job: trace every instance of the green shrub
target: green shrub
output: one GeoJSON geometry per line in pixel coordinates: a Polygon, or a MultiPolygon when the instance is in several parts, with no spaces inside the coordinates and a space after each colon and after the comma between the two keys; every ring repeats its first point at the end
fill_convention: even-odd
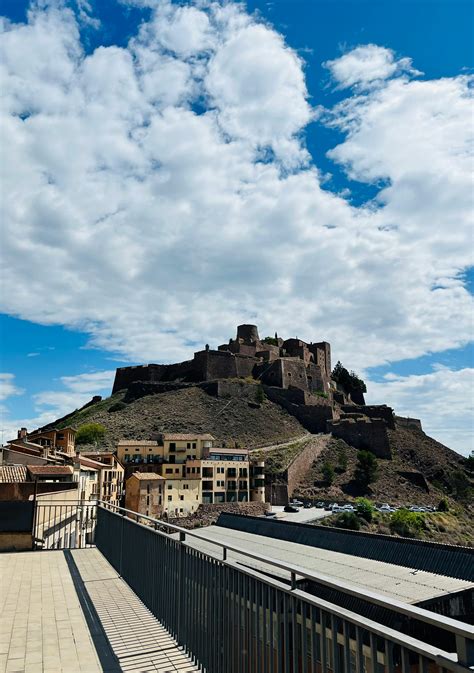
{"type": "Polygon", "coordinates": [[[317,391],[316,394],[319,397],[323,398],[328,399],[328,395],[324,392],[320,391],[317,391]]]}
{"type": "Polygon", "coordinates": [[[341,385],[349,392],[353,390],[359,390],[364,394],[366,391],[366,383],[353,371],[349,372],[346,368],[344,368],[340,361],[338,361],[331,375],[332,380],[333,380],[341,385]]]}
{"type": "Polygon", "coordinates": [[[424,517],[422,513],[415,512],[411,512],[405,509],[401,509],[391,515],[390,524],[389,524],[391,532],[404,537],[416,537],[425,526],[424,517]]]}
{"type": "Polygon", "coordinates": [[[342,473],[346,471],[348,463],[348,460],[346,451],[344,447],[340,447],[338,450],[337,457],[337,472],[342,473]]]}
{"type": "Polygon", "coordinates": [[[127,405],[123,402],[116,402],[109,407],[108,412],[111,413],[125,409],[127,405]]]}
{"type": "Polygon", "coordinates": [[[461,499],[465,499],[469,496],[471,491],[469,479],[463,471],[458,469],[450,473],[448,478],[449,482],[450,489],[454,497],[461,499]]]}
{"type": "Polygon", "coordinates": [[[325,482],[329,485],[333,483],[335,475],[335,472],[333,467],[329,462],[325,462],[322,467],[322,474],[325,482]]]}
{"type": "Polygon", "coordinates": [[[377,476],[378,466],[376,457],[370,451],[362,450],[357,453],[357,460],[358,460],[354,474],[355,480],[360,487],[365,489],[370,483],[374,482],[377,476]]]}
{"type": "Polygon", "coordinates": [[[263,343],[270,345],[272,345],[277,346],[278,344],[277,338],[276,338],[268,336],[263,339],[263,343]]]}
{"type": "Polygon", "coordinates": [[[470,473],[474,473],[474,449],[470,454],[465,460],[466,468],[470,473]]]}
{"type": "Polygon", "coordinates": [[[77,445],[90,444],[95,444],[102,440],[105,436],[106,432],[106,428],[102,425],[98,423],[89,423],[81,426],[78,430],[76,436],[75,442],[77,445]]]}
{"type": "Polygon", "coordinates": [[[356,508],[358,515],[364,519],[368,522],[372,521],[375,508],[371,501],[366,498],[361,497],[356,499],[356,508]]]}
{"type": "Polygon", "coordinates": [[[448,502],[446,498],[443,498],[439,503],[437,507],[437,510],[441,512],[448,512],[449,510],[449,506],[448,502]]]}
{"type": "Polygon", "coordinates": [[[256,389],[256,393],[255,398],[257,403],[263,403],[265,399],[265,393],[263,388],[260,384],[256,389]]]}
{"type": "Polygon", "coordinates": [[[335,525],[338,527],[353,530],[360,530],[360,521],[357,515],[353,512],[345,512],[338,515],[335,520],[335,525]]]}

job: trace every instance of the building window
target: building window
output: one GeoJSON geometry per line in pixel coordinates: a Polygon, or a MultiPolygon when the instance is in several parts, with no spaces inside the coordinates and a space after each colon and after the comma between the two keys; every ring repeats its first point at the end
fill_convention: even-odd
{"type": "Polygon", "coordinates": [[[170,474],[173,473],[173,469],[171,468],[166,468],[165,472],[166,474],[170,474]]]}
{"type": "Polygon", "coordinates": [[[189,449],[191,448],[191,443],[189,442],[188,441],[187,446],[186,448],[189,449]]]}
{"type": "Polygon", "coordinates": [[[196,442],[193,442],[192,444],[192,448],[195,449],[197,448],[197,446],[196,442]]]}
{"type": "Polygon", "coordinates": [[[183,487],[183,489],[187,490],[189,489],[189,485],[188,484],[184,484],[183,487]]]}
{"type": "Polygon", "coordinates": [[[183,501],[184,499],[184,495],[180,495],[180,500],[183,501]]]}
{"type": "Polygon", "coordinates": [[[169,489],[167,490],[171,490],[172,488],[172,484],[168,484],[167,488],[169,489]]]}
{"type": "Polygon", "coordinates": [[[169,450],[173,452],[176,451],[176,443],[172,442],[170,444],[169,450]]]}
{"type": "Polygon", "coordinates": [[[168,497],[168,502],[172,501],[172,497],[170,494],[168,497]]]}
{"type": "Polygon", "coordinates": [[[150,486],[151,485],[147,484],[147,494],[151,493],[150,492],[150,486]]]}

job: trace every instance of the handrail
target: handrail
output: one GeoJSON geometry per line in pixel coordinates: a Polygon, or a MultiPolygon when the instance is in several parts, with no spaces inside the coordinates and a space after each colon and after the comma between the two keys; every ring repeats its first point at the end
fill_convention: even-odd
{"type": "MultiPolygon", "coordinates": [[[[237,546],[206,538],[192,531],[170,523],[103,501],[98,501],[99,505],[114,509],[152,522],[154,526],[158,525],[163,526],[180,534],[180,541],[185,542],[185,536],[190,536],[217,546],[223,550],[223,560],[227,559],[227,551],[231,551],[282,570],[286,570],[291,575],[292,589],[296,589],[296,576],[314,581],[336,590],[341,591],[373,604],[426,623],[470,640],[474,638],[474,627],[449,617],[431,612],[423,608],[404,603],[395,599],[389,599],[382,595],[372,591],[359,588],[344,581],[336,580],[314,571],[310,571],[297,565],[275,560],[264,555],[249,551],[237,546]]],[[[154,530],[153,532],[163,535],[160,531],[154,530]]]]}

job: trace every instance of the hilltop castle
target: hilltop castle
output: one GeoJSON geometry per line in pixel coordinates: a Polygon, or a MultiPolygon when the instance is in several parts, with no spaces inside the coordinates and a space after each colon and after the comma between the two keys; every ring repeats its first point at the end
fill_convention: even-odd
{"type": "Polygon", "coordinates": [[[293,388],[313,393],[331,394],[331,352],[329,343],[321,342],[308,344],[296,338],[284,340],[277,336],[261,340],[256,325],[238,325],[236,339],[230,339],[228,344],[220,345],[217,350],[211,350],[207,344],[205,349],[195,353],[192,360],[170,365],[151,364],[117,369],[113,390],[113,393],[125,388],[136,382],[147,382],[152,383],[176,381],[189,382],[202,382],[220,379],[252,377],[267,385],[286,389],[293,388]]]}

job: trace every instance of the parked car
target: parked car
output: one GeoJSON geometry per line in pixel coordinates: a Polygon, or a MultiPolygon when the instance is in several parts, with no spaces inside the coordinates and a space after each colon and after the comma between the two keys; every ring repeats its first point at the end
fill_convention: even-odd
{"type": "Polygon", "coordinates": [[[304,503],[304,508],[307,509],[312,508],[313,506],[313,504],[309,501],[308,501],[304,503]]]}
{"type": "Polygon", "coordinates": [[[337,505],[336,505],[332,507],[332,512],[335,513],[342,513],[348,511],[344,507],[337,505]]]}
{"type": "Polygon", "coordinates": [[[395,510],[389,506],[391,505],[385,504],[382,505],[382,506],[378,508],[378,511],[382,513],[389,513],[395,510]]]}
{"type": "Polygon", "coordinates": [[[298,507],[304,507],[303,502],[300,501],[296,499],[294,499],[289,503],[292,505],[298,507]]]}
{"type": "Polygon", "coordinates": [[[323,501],[318,501],[315,506],[317,507],[315,508],[324,508],[325,504],[323,501]]]}
{"type": "Polygon", "coordinates": [[[333,506],[333,505],[328,503],[328,504],[325,505],[324,508],[325,511],[331,511],[333,506]]]}
{"type": "Polygon", "coordinates": [[[352,512],[356,511],[354,506],[349,504],[342,506],[342,510],[352,512]]]}
{"type": "Polygon", "coordinates": [[[276,514],[276,512],[268,510],[264,512],[264,516],[269,517],[275,516],[276,514]]]}
{"type": "Polygon", "coordinates": [[[284,511],[290,513],[295,513],[299,512],[299,511],[298,507],[294,506],[293,502],[292,504],[288,504],[284,507],[284,511]]]}

